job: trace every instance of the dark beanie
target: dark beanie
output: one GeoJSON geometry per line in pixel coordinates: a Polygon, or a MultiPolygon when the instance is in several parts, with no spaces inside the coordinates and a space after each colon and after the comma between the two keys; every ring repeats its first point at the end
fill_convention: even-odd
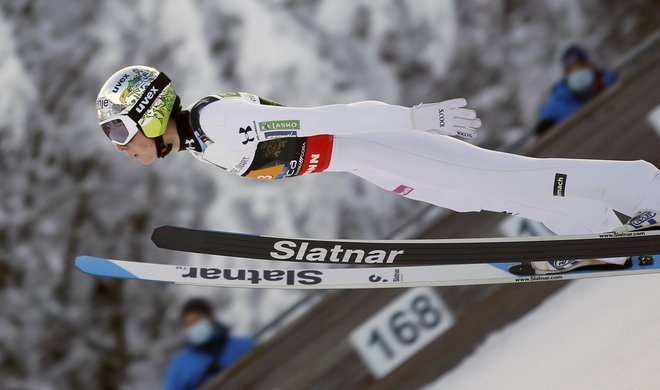
{"type": "Polygon", "coordinates": [[[196,297],[189,300],[184,304],[181,310],[181,317],[183,317],[187,314],[193,312],[203,314],[209,317],[213,318],[213,309],[209,301],[203,298],[196,297]]]}
{"type": "Polygon", "coordinates": [[[578,45],[571,45],[566,49],[562,55],[561,60],[564,70],[565,71],[572,64],[577,62],[581,62],[592,63],[587,52],[584,48],[578,45]]]}

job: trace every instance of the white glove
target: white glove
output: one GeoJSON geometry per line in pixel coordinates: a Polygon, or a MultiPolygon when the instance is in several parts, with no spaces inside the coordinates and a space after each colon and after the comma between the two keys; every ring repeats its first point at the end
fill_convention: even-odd
{"type": "Polygon", "coordinates": [[[461,137],[471,139],[476,137],[476,131],[481,125],[481,121],[474,110],[463,108],[467,105],[467,101],[463,98],[458,98],[435,103],[423,104],[416,105],[411,109],[411,113],[413,128],[427,132],[461,137]]]}

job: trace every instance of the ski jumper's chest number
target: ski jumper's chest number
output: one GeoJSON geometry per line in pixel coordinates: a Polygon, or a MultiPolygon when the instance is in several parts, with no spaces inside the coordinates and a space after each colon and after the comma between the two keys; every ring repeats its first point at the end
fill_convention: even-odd
{"type": "Polygon", "coordinates": [[[333,135],[319,135],[308,137],[291,137],[274,139],[263,141],[258,144],[253,162],[243,176],[256,179],[264,180],[279,179],[311,173],[321,172],[328,167],[331,159],[333,140],[333,135]]]}
{"type": "Polygon", "coordinates": [[[418,288],[410,290],[402,295],[389,305],[373,316],[353,332],[350,337],[351,342],[374,376],[379,379],[401,364],[452,326],[454,322],[452,314],[433,289],[429,288],[418,288]]]}

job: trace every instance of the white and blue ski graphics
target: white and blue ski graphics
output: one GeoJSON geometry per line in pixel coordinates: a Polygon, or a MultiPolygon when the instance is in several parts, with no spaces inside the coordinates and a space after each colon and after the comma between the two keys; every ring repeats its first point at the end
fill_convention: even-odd
{"type": "Polygon", "coordinates": [[[511,263],[471,264],[427,266],[343,268],[299,268],[291,269],[248,266],[241,267],[207,266],[202,267],[126,261],[87,256],[76,257],[76,265],[79,270],[90,275],[135,280],[192,285],[221,287],[309,289],[341,289],[386,288],[430,286],[446,286],[556,281],[603,277],[660,273],[660,264],[646,260],[647,265],[640,265],[639,257],[632,257],[632,267],[612,270],[577,270],[565,273],[555,274],[521,276],[507,272],[511,263]]]}

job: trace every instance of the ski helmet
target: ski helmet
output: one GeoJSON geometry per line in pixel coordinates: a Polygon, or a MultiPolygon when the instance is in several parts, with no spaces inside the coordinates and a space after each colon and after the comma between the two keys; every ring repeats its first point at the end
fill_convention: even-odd
{"type": "Polygon", "coordinates": [[[153,68],[145,66],[129,66],[114,73],[101,88],[96,101],[97,116],[102,129],[106,136],[114,143],[118,145],[127,145],[139,130],[148,137],[155,139],[158,157],[164,157],[171,149],[171,145],[165,145],[163,139],[171,115],[176,106],[177,97],[170,80],[165,74],[153,68]]]}

